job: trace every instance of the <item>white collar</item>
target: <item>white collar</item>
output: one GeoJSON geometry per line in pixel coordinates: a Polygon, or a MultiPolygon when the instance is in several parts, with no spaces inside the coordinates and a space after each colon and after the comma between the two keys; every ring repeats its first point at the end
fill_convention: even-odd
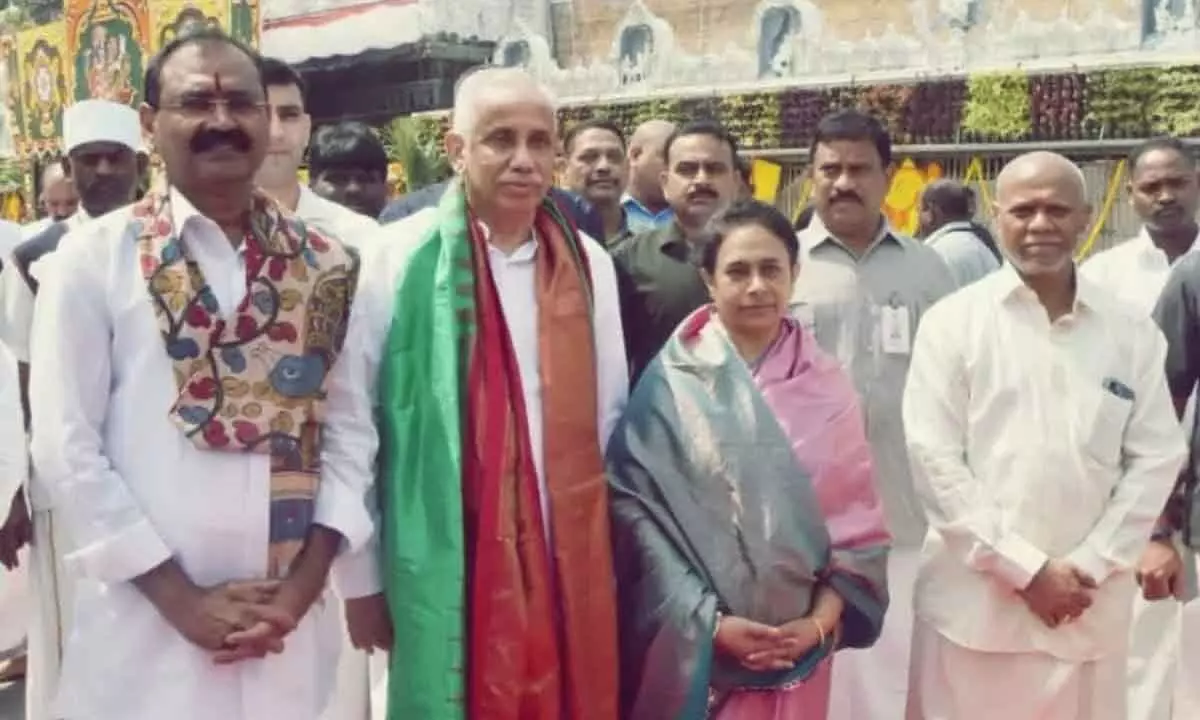
{"type": "MultiPolygon", "coordinates": [[[[1161,257],[1165,259],[1165,252],[1155,245],[1144,224],[1140,229],[1138,234],[1133,240],[1135,246],[1139,253],[1145,256],[1161,257]]],[[[1195,252],[1200,249],[1200,231],[1189,248],[1184,254],[1185,255],[1195,252]]]]}
{"type": "Polygon", "coordinates": [[[191,202],[179,191],[174,186],[168,189],[171,212],[171,219],[174,230],[177,235],[182,235],[187,223],[195,223],[199,219],[215,225],[216,223],[199,212],[191,202]]]}
{"type": "Polygon", "coordinates": [[[489,255],[494,254],[504,256],[509,262],[518,262],[532,260],[538,247],[538,239],[535,231],[531,229],[529,239],[509,253],[504,253],[490,243],[491,231],[489,226],[481,220],[476,220],[477,224],[485,242],[488,242],[489,255]]]}
{"type": "Polygon", "coordinates": [[[70,229],[76,228],[92,218],[80,203],[75,212],[64,221],[70,229]]]}

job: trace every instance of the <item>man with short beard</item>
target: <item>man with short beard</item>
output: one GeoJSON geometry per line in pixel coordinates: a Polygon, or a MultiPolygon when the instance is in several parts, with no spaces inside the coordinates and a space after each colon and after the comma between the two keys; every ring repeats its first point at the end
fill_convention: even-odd
{"type": "Polygon", "coordinates": [[[636,378],[655,356],[680,322],[693,311],[709,301],[709,294],[693,259],[697,244],[704,241],[706,225],[716,212],[734,201],[741,181],[737,171],[737,142],[723,127],[713,121],[698,121],[679,128],[666,141],[664,150],[667,168],[662,179],[662,190],[673,212],[673,220],[666,226],[626,239],[614,251],[620,284],[623,324],[632,377],[636,378]]]}
{"type": "MultiPolygon", "coordinates": [[[[289,213],[253,184],[267,149],[270,121],[258,54],[217,30],[202,29],[175,37],[147,64],[140,124],[163,159],[166,180],[138,202],[68,232],[55,252],[52,271],[41,279],[32,340],[32,455],[41,481],[59,504],[71,543],[66,559],[80,580],[54,716],[95,720],[317,720],[329,699],[340,649],[338,619],[326,590],[336,558],[336,581],[342,587],[341,559],[364,548],[375,534],[373,472],[377,441],[363,356],[368,343],[355,299],[359,264],[355,252],[289,213]]],[[[377,590],[377,568],[355,586],[377,590]]]]}
{"type": "MultiPolygon", "coordinates": [[[[1195,215],[1200,205],[1200,186],[1195,159],[1188,148],[1175,138],[1155,138],[1135,147],[1126,161],[1130,171],[1127,189],[1132,207],[1144,224],[1138,236],[1091,257],[1079,267],[1082,275],[1149,315],[1160,301],[1168,345],[1168,377],[1183,364],[1170,361],[1186,357],[1181,340],[1195,329],[1181,321],[1179,295],[1169,297],[1163,293],[1176,269],[1200,247],[1195,215]]],[[[1194,574],[1194,553],[1179,550],[1182,491],[1174,497],[1139,562],[1138,579],[1143,591],[1135,598],[1130,639],[1130,659],[1127,678],[1130,720],[1169,720],[1195,716],[1199,712],[1192,679],[1183,665],[1183,657],[1194,657],[1193,643],[1184,642],[1184,601],[1196,595],[1184,578],[1194,574]]],[[[1176,399],[1185,429],[1191,431],[1195,413],[1184,413],[1191,395],[1176,399]]],[[[1188,612],[1188,629],[1197,632],[1196,620],[1188,612]]]]}
{"type": "Polygon", "coordinates": [[[589,201],[603,219],[604,235],[603,240],[611,246],[627,233],[626,213],[621,202],[621,194],[626,182],[628,172],[623,133],[615,124],[606,120],[587,120],[571,128],[564,137],[564,186],[589,201]]]}

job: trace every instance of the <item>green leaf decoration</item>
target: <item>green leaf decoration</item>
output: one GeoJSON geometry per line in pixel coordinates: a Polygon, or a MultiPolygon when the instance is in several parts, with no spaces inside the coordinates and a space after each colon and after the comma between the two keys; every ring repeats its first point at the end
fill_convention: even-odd
{"type": "Polygon", "coordinates": [[[740,148],[748,150],[778,148],[781,136],[781,113],[780,95],[772,93],[757,93],[732,95],[722,98],[720,105],[720,117],[727,130],[737,139],[740,148]]]}
{"type": "Polygon", "coordinates": [[[1149,117],[1152,133],[1180,137],[1192,136],[1200,133],[1200,66],[1191,65],[1168,67],[1158,73],[1154,96],[1149,108],[1149,117]]]}
{"type": "Polygon", "coordinates": [[[1089,74],[1087,82],[1088,94],[1087,110],[1085,123],[1091,136],[1098,139],[1146,137],[1151,131],[1151,109],[1156,93],[1156,86],[1162,73],[1161,68],[1127,68],[1097,71],[1089,74]]]}
{"type": "Polygon", "coordinates": [[[1015,72],[973,75],[968,78],[968,98],[965,106],[962,129],[984,139],[1018,140],[1030,132],[1030,112],[1029,79],[1022,71],[1015,72]]]}

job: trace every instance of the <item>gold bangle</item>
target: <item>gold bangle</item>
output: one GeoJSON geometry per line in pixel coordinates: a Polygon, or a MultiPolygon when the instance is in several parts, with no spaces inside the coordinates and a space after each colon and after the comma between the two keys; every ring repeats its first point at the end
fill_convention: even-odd
{"type": "Polygon", "coordinates": [[[813,618],[809,618],[809,619],[817,629],[819,636],[819,646],[822,647],[826,644],[826,633],[823,627],[820,622],[813,618]]]}

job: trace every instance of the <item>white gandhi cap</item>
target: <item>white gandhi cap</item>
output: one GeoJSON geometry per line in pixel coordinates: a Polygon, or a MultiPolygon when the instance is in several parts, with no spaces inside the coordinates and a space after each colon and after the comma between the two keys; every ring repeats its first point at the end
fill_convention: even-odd
{"type": "Polygon", "coordinates": [[[136,152],[144,152],[140,120],[137,111],[127,105],[106,100],[88,99],[77,102],[65,109],[63,116],[63,134],[64,148],[67,153],[85,144],[99,142],[108,142],[121,144],[136,152]]]}

